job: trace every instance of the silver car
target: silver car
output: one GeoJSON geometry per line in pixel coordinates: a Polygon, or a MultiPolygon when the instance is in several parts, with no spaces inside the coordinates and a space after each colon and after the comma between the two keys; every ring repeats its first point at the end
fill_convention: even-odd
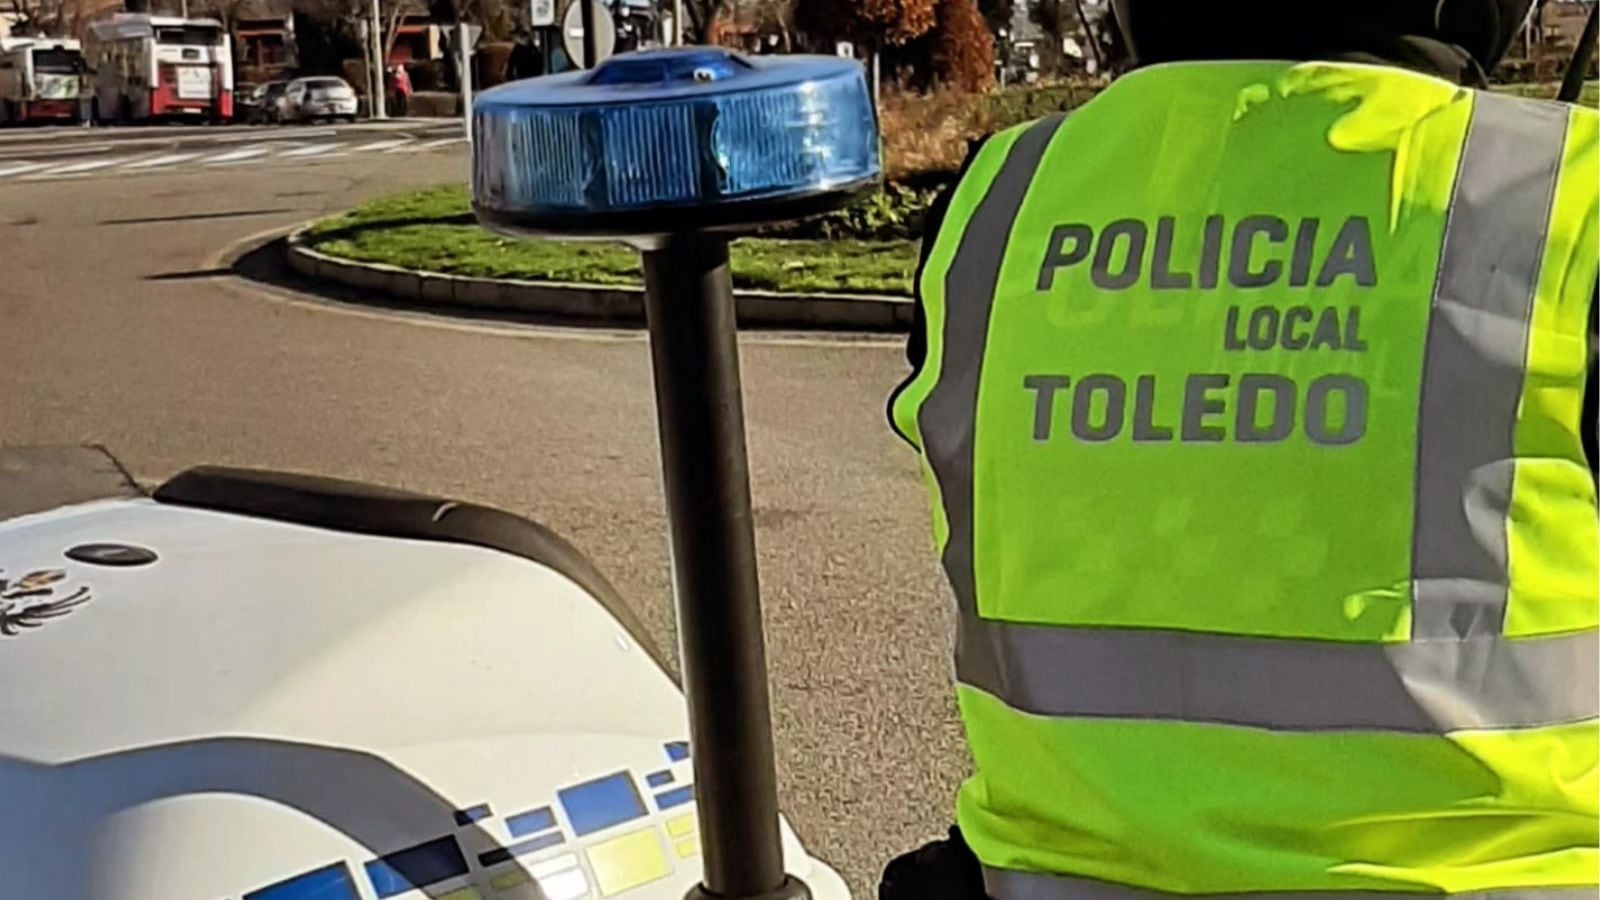
{"type": "Polygon", "coordinates": [[[280,81],[272,81],[256,86],[242,97],[240,114],[246,122],[253,124],[275,124],[282,121],[283,104],[288,82],[280,81]]]}
{"type": "Polygon", "coordinates": [[[344,119],[353,122],[357,116],[358,102],[354,89],[342,78],[330,76],[315,76],[295,79],[289,83],[283,99],[284,118],[290,121],[307,122],[318,120],[344,119]]]}

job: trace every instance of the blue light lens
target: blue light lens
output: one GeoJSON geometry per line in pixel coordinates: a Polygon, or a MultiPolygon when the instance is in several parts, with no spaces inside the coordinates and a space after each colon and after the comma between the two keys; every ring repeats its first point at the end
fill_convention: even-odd
{"type": "Polygon", "coordinates": [[[745,57],[723,50],[699,48],[622,54],[591,72],[569,73],[505,85],[480,95],[474,110],[474,201],[482,209],[558,229],[561,222],[597,214],[710,207],[748,201],[798,199],[875,180],[880,166],[876,118],[861,67],[852,61],[823,57],[745,57]]]}

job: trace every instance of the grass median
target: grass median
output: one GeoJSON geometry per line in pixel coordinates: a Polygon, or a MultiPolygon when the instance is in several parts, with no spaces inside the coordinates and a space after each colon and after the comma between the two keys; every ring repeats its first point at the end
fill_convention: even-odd
{"type": "MultiPolygon", "coordinates": [[[[348,212],[317,223],[306,233],[309,244],[320,252],[347,259],[463,276],[614,285],[638,285],[641,281],[639,254],[630,248],[610,243],[517,240],[494,235],[473,222],[464,186],[446,186],[375,200],[348,212]]],[[[731,252],[734,283],[741,288],[794,293],[845,293],[908,296],[919,250],[913,241],[829,241],[742,239],[733,243],[731,252]]]]}

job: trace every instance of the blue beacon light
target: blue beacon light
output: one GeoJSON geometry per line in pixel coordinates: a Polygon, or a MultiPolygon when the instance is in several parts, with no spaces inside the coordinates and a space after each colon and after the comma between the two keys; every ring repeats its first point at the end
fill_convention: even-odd
{"type": "Polygon", "coordinates": [[[726,50],[704,47],[622,54],[596,68],[509,84],[480,94],[473,109],[473,209],[486,227],[513,235],[623,240],[643,251],[645,317],[649,331],[685,693],[689,716],[694,786],[658,796],[658,809],[696,800],[704,871],[689,900],[809,900],[809,888],[785,871],[781,841],[728,247],[729,238],[760,225],[837,208],[878,182],[880,165],[877,119],[860,64],[831,57],[746,57],[726,50]]]}
{"type": "Polygon", "coordinates": [[[635,239],[671,232],[736,229],[763,222],[798,217],[839,205],[878,181],[880,165],[876,116],[861,66],[852,60],[807,56],[748,57],[719,48],[689,48],[622,54],[593,69],[516,82],[480,94],[474,104],[473,199],[478,216],[491,228],[522,234],[635,239]]]}

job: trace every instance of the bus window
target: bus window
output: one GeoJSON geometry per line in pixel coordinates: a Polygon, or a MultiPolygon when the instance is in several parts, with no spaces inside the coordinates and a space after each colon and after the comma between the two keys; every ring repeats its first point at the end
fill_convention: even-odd
{"type": "Polygon", "coordinates": [[[220,42],[220,33],[217,28],[203,26],[188,25],[155,28],[155,38],[157,43],[168,45],[199,46],[211,46],[220,42]]]}
{"type": "Polygon", "coordinates": [[[78,53],[60,48],[34,49],[33,54],[33,60],[36,71],[54,73],[67,74],[80,72],[82,68],[82,58],[78,53]]]}

